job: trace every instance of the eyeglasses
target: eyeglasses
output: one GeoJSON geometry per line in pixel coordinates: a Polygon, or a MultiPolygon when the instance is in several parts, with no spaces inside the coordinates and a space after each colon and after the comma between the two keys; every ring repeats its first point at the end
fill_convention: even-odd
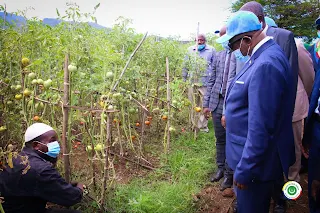
{"type": "Polygon", "coordinates": [[[232,48],[235,43],[240,40],[245,39],[250,39],[251,41],[252,37],[250,36],[245,35],[245,36],[239,38],[232,42],[229,42],[228,45],[229,49],[230,47],[229,51],[233,51],[233,48],[232,48]]]}

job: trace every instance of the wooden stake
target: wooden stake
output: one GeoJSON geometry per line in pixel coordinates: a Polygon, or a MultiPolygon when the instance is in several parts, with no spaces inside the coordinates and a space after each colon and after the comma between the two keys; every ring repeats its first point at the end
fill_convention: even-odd
{"type": "MultiPolygon", "coordinates": [[[[63,118],[62,137],[62,147],[64,163],[65,179],[68,182],[70,182],[70,173],[71,175],[70,163],[69,152],[70,152],[68,140],[67,138],[68,126],[69,108],[63,106],[63,118]]],[[[68,106],[69,102],[69,72],[68,68],[69,58],[68,54],[65,55],[64,70],[64,91],[63,104],[68,106]]]]}
{"type": "Polygon", "coordinates": [[[105,160],[104,169],[103,184],[101,202],[101,206],[102,210],[105,210],[105,205],[106,193],[108,176],[109,160],[109,151],[111,143],[111,130],[110,113],[107,113],[107,131],[107,135],[105,147],[105,160]]]}
{"type": "Polygon", "coordinates": [[[130,63],[133,57],[144,41],[146,39],[148,32],[146,32],[144,36],[135,49],[130,56],[125,66],[120,75],[120,76],[115,84],[112,89],[112,91],[116,91],[115,90],[117,87],[124,74],[130,63]]]}
{"type": "Polygon", "coordinates": [[[167,85],[167,108],[168,112],[167,127],[167,142],[166,153],[168,153],[170,149],[170,118],[171,100],[170,83],[169,66],[169,61],[167,56],[166,58],[166,69],[167,85]]]}

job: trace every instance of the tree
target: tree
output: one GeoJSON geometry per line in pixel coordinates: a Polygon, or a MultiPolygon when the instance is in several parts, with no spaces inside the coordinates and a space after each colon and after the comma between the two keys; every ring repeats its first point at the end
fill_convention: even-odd
{"type": "MultiPolygon", "coordinates": [[[[304,38],[310,42],[316,35],[316,31],[314,23],[318,17],[320,13],[320,0],[257,0],[264,8],[265,12],[265,16],[269,16],[269,17],[274,19],[278,26],[278,27],[286,29],[292,31],[296,37],[300,37],[304,38]]],[[[232,11],[234,12],[239,10],[242,5],[250,1],[251,0],[239,0],[232,4],[232,11]]]]}

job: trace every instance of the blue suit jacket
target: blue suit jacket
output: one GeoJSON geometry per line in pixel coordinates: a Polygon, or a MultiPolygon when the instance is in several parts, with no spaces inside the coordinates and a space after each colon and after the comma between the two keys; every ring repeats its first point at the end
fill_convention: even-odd
{"type": "Polygon", "coordinates": [[[244,66],[242,70],[233,80],[228,90],[226,102],[226,121],[227,125],[226,130],[227,136],[226,153],[228,165],[235,171],[234,177],[239,183],[246,184],[256,181],[265,181],[276,180],[283,176],[283,171],[287,177],[289,168],[295,161],[295,155],[293,134],[292,127],[292,119],[295,96],[295,91],[291,89],[293,88],[293,74],[290,69],[287,57],[281,49],[273,40],[269,40],[258,49],[244,66]]]}
{"type": "MultiPolygon", "coordinates": [[[[318,69],[316,72],[313,88],[312,91],[310,98],[310,102],[307,120],[306,119],[306,124],[303,141],[304,144],[311,144],[313,135],[312,133],[314,120],[313,116],[312,116],[316,109],[318,105],[318,99],[320,95],[320,73],[318,69]]],[[[314,144],[318,147],[320,147],[320,143],[316,144],[314,144]]]]}

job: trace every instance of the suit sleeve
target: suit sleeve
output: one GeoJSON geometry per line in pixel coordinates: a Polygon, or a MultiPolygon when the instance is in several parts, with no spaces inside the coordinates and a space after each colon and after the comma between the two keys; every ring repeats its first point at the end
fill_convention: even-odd
{"type": "Polygon", "coordinates": [[[72,185],[66,182],[54,168],[48,166],[39,174],[37,184],[36,195],[46,201],[60,205],[65,206],[71,206],[81,201],[82,197],[82,191],[80,188],[72,186],[72,185]]]}
{"type": "Polygon", "coordinates": [[[288,39],[284,48],[285,53],[289,61],[290,66],[293,73],[294,87],[294,91],[297,91],[298,77],[299,68],[298,55],[296,44],[295,39],[294,41],[294,36],[292,32],[289,33],[288,39]]]}
{"type": "Polygon", "coordinates": [[[228,79],[226,87],[226,92],[224,102],[222,115],[223,114],[224,116],[225,112],[225,106],[226,98],[230,84],[235,76],[236,74],[236,68],[237,62],[235,57],[233,53],[230,54],[231,59],[230,57],[230,62],[228,74],[228,79]]]}
{"type": "Polygon", "coordinates": [[[217,59],[218,53],[213,52],[212,59],[212,73],[207,83],[207,87],[206,92],[203,99],[203,108],[207,108],[209,107],[211,92],[213,86],[214,86],[216,78],[216,69],[218,60],[217,59]]]}
{"type": "Polygon", "coordinates": [[[248,134],[242,156],[237,166],[234,174],[234,178],[238,183],[247,184],[251,182],[255,177],[260,175],[255,173],[255,168],[268,158],[265,154],[270,144],[270,139],[275,132],[279,110],[281,106],[281,102],[284,86],[286,83],[283,76],[277,68],[269,62],[261,65],[254,73],[250,81],[248,91],[249,108],[248,123],[248,134]]]}

